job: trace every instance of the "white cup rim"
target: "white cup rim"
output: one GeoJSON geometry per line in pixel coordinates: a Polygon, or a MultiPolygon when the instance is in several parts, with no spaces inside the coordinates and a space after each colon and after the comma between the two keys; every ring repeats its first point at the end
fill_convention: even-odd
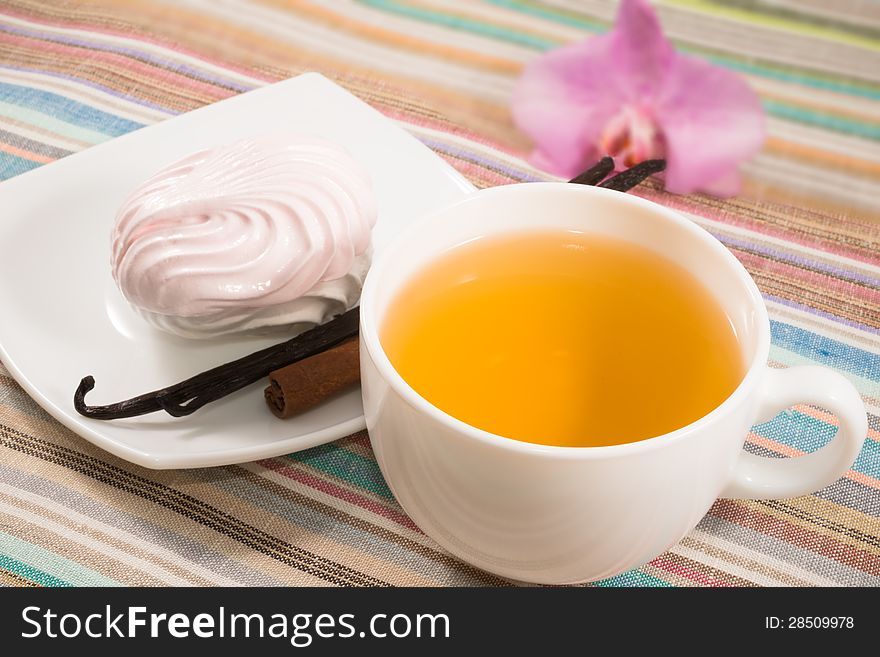
{"type": "Polygon", "coordinates": [[[537,456],[567,459],[609,458],[669,447],[728,414],[761,381],[769,353],[770,339],[769,320],[763,298],[754,281],[739,261],[720,241],[695,223],[676,211],[637,196],[599,187],[560,182],[528,182],[488,188],[473,193],[453,203],[437,209],[417,219],[376,256],[365,279],[360,302],[360,338],[379,373],[393,390],[414,409],[453,429],[459,434],[496,448],[537,456]],[[379,319],[373,311],[378,283],[386,269],[393,265],[392,256],[408,242],[417,239],[424,226],[464,205],[489,196],[537,192],[537,188],[566,194],[613,195],[617,200],[649,211],[691,233],[706,244],[717,254],[719,261],[735,273],[757,315],[755,323],[755,348],[745,373],[734,391],[720,404],[707,414],[684,427],[653,437],[617,445],[576,447],[537,444],[510,438],[475,427],[453,416],[434,405],[413,389],[393,367],[379,339],[379,319]]]}

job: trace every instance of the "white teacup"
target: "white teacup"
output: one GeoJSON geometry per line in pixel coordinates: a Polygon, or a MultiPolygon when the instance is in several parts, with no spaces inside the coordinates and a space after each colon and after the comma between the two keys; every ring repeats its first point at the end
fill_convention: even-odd
{"type": "MultiPolygon", "coordinates": [[[[696,525],[718,497],[777,499],[811,493],[835,481],[853,464],[867,432],[866,410],[857,392],[847,380],[829,369],[809,366],[776,371],[767,367],[770,333],[767,311],[755,283],[734,256],[711,235],[676,212],[637,197],[600,188],[562,183],[530,183],[486,189],[421,219],[376,258],[367,277],[361,301],[361,374],[366,423],[380,468],[397,500],[420,528],[452,554],[480,568],[510,579],[541,583],[571,583],[601,579],[644,564],[676,543],[696,525]],[[658,251],[688,269],[705,284],[733,321],[747,368],[743,379],[731,396],[706,416],[674,432],[637,442],[605,447],[556,447],[511,440],[467,425],[424,400],[395,370],[382,348],[378,330],[398,290],[414,273],[444,251],[475,237],[539,227],[571,229],[618,237],[658,251]],[[770,460],[742,451],[748,429],[796,403],[815,403],[836,413],[841,427],[832,441],[818,452],[796,458],[770,460]]],[[[499,322],[534,321],[514,314],[499,322]]]]}

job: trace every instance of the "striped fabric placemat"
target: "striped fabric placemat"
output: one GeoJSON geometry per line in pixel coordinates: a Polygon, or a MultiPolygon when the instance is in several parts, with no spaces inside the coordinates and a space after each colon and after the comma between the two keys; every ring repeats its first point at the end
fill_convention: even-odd
{"type": "MultiPolygon", "coordinates": [[[[856,385],[869,408],[870,434],[848,475],[814,495],[780,501],[718,501],[690,536],[649,564],[597,585],[666,586],[880,585],[880,162],[880,5],[863,0],[669,0],[657,3],[663,26],[678,48],[739,72],[759,91],[768,117],[769,139],[762,153],[746,166],[746,191],[736,200],[669,196],[654,182],[645,183],[634,192],[682,211],[721,240],[745,264],[764,294],[772,318],[772,366],[815,363],[835,368],[856,385]]],[[[392,0],[227,0],[54,2],[6,0],[0,3],[0,181],[170,116],[309,70],[323,73],[389,116],[450,162],[478,187],[548,178],[522,160],[529,143],[512,127],[507,108],[510,90],[524,63],[549,48],[608,29],[616,3],[599,0],[516,1],[392,0]]],[[[400,509],[380,475],[364,432],[302,453],[229,467],[153,472],[114,458],[61,427],[23,392],[0,364],[0,583],[21,586],[122,585],[502,585],[503,581],[456,561],[423,535],[400,509]]],[[[814,450],[834,435],[836,419],[819,409],[799,406],[752,430],[746,449],[768,456],[793,456],[814,450]]]]}

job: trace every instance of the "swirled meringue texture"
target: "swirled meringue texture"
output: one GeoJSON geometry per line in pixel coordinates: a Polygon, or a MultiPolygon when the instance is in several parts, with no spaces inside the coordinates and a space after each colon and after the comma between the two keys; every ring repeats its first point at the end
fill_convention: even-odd
{"type": "Polygon", "coordinates": [[[155,327],[186,337],[199,338],[285,326],[296,332],[322,322],[356,304],[371,259],[370,238],[377,216],[377,206],[368,174],[340,145],[316,137],[284,134],[244,140],[191,155],[157,172],[130,195],[118,212],[112,236],[112,273],[125,298],[155,327]]]}

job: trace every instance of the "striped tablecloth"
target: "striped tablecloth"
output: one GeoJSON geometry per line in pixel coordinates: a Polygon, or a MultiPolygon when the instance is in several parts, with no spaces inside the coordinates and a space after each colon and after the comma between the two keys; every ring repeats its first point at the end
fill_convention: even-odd
{"type": "MultiPolygon", "coordinates": [[[[760,92],[768,116],[769,138],[763,152],[747,166],[747,189],[737,200],[670,196],[649,182],[635,192],[679,209],[720,238],[748,268],[763,292],[772,316],[772,366],[820,363],[844,373],[862,393],[870,411],[870,434],[854,467],[844,478],[814,495],[774,502],[718,501],[689,537],[645,566],[598,584],[632,586],[880,585],[880,225],[877,221],[880,175],[880,5],[866,0],[672,0],[658,3],[663,26],[679,48],[739,72],[760,92]]],[[[8,178],[142,126],[307,70],[320,71],[398,122],[480,187],[545,177],[522,161],[529,144],[511,125],[507,107],[511,87],[523,64],[545,49],[606,30],[616,3],[597,0],[455,2],[451,0],[281,1],[0,1],[0,179],[8,178]]],[[[20,389],[0,363],[0,583],[26,586],[204,584],[257,585],[498,585],[501,581],[454,560],[423,535],[399,508],[379,473],[365,433],[301,453],[242,465],[200,470],[155,472],[128,464],[87,443],[55,422],[20,389]]],[[[770,456],[791,456],[814,450],[835,432],[835,419],[819,409],[800,406],[753,430],[746,448],[770,456]]],[[[1,309],[0,322],[16,322],[1,309]]]]}

